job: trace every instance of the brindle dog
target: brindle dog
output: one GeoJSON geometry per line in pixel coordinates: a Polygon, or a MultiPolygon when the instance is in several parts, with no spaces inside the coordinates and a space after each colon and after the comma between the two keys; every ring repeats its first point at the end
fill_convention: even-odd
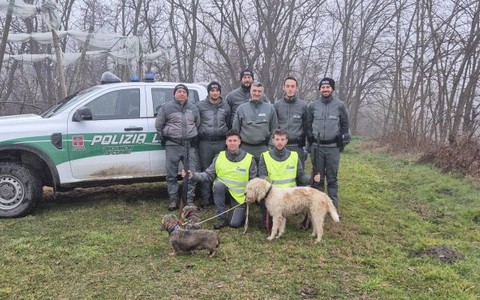
{"type": "Polygon", "coordinates": [[[182,229],[180,220],[175,215],[165,215],[162,220],[162,229],[168,232],[170,241],[172,245],[173,249],[172,255],[176,255],[180,251],[191,253],[195,250],[200,250],[204,249],[209,251],[210,257],[214,257],[219,249],[220,242],[218,234],[212,230],[198,229],[194,230],[182,229]]]}

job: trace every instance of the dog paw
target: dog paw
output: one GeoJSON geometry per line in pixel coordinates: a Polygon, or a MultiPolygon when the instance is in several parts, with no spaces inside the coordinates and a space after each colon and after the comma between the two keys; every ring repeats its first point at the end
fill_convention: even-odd
{"type": "Polygon", "coordinates": [[[267,240],[271,241],[276,237],[269,236],[267,239],[267,240]]]}

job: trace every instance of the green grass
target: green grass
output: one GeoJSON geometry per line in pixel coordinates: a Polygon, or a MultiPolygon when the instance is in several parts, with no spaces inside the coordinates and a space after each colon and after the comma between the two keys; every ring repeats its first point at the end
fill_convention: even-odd
{"type": "MultiPolygon", "coordinates": [[[[168,205],[165,184],[142,184],[95,189],[84,189],[61,194],[55,200],[49,193],[33,215],[24,218],[0,220],[0,298],[11,299],[317,299],[478,299],[480,295],[480,194],[467,180],[454,175],[442,174],[432,167],[413,163],[405,159],[363,151],[360,140],[355,140],[342,154],[340,172],[340,195],[341,224],[334,224],[328,217],[322,242],[314,245],[309,232],[297,228],[302,216],[290,217],[285,235],[275,242],[266,241],[266,234],[258,229],[259,207],[252,207],[248,232],[243,236],[243,229],[220,229],[221,249],[217,256],[211,259],[205,250],[189,255],[170,256],[171,249],[166,232],[160,231],[160,221],[168,205]],[[434,245],[445,245],[462,253],[466,259],[449,264],[428,256],[413,256],[417,252],[434,245]]],[[[203,211],[203,218],[213,216],[214,210],[203,211]]],[[[204,225],[212,229],[213,221],[204,225]]]]}

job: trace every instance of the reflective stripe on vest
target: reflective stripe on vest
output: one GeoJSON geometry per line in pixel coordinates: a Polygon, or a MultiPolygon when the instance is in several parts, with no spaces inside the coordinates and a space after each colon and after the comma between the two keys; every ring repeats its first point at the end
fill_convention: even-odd
{"type": "Polygon", "coordinates": [[[237,162],[232,162],[227,159],[225,151],[221,151],[218,156],[215,165],[215,169],[217,177],[216,181],[219,181],[226,185],[229,191],[232,196],[239,204],[243,204],[245,201],[245,188],[249,180],[250,167],[252,160],[253,156],[248,153],[246,155],[241,161],[237,162]]]}
{"type": "Polygon", "coordinates": [[[298,153],[294,151],[291,151],[289,156],[286,160],[282,161],[278,161],[273,159],[268,151],[263,153],[263,157],[265,162],[268,174],[268,178],[272,181],[273,186],[278,187],[295,187],[296,185],[297,170],[298,160],[298,153]]]}

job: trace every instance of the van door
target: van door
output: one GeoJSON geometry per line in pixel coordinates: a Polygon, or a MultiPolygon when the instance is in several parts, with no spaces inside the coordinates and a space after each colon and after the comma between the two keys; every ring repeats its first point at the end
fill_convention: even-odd
{"type": "Polygon", "coordinates": [[[82,180],[104,180],[130,178],[150,176],[150,167],[149,156],[144,146],[149,143],[148,128],[148,122],[146,118],[145,88],[141,86],[135,87],[130,86],[107,91],[95,97],[83,105],[91,111],[92,115],[91,120],[72,121],[75,110],[71,112],[68,123],[68,145],[71,171],[74,178],[82,180]]]}
{"type": "MultiPolygon", "coordinates": [[[[149,131],[153,133],[154,137],[153,139],[156,146],[149,152],[151,164],[151,172],[158,176],[166,176],[166,154],[165,149],[159,142],[155,126],[155,122],[158,111],[162,105],[171,101],[174,101],[173,94],[174,86],[167,86],[163,87],[155,86],[147,87],[147,100],[149,103],[147,110],[147,114],[149,127],[149,131]]],[[[199,101],[198,91],[194,89],[190,89],[188,101],[195,103],[199,101]]]]}

